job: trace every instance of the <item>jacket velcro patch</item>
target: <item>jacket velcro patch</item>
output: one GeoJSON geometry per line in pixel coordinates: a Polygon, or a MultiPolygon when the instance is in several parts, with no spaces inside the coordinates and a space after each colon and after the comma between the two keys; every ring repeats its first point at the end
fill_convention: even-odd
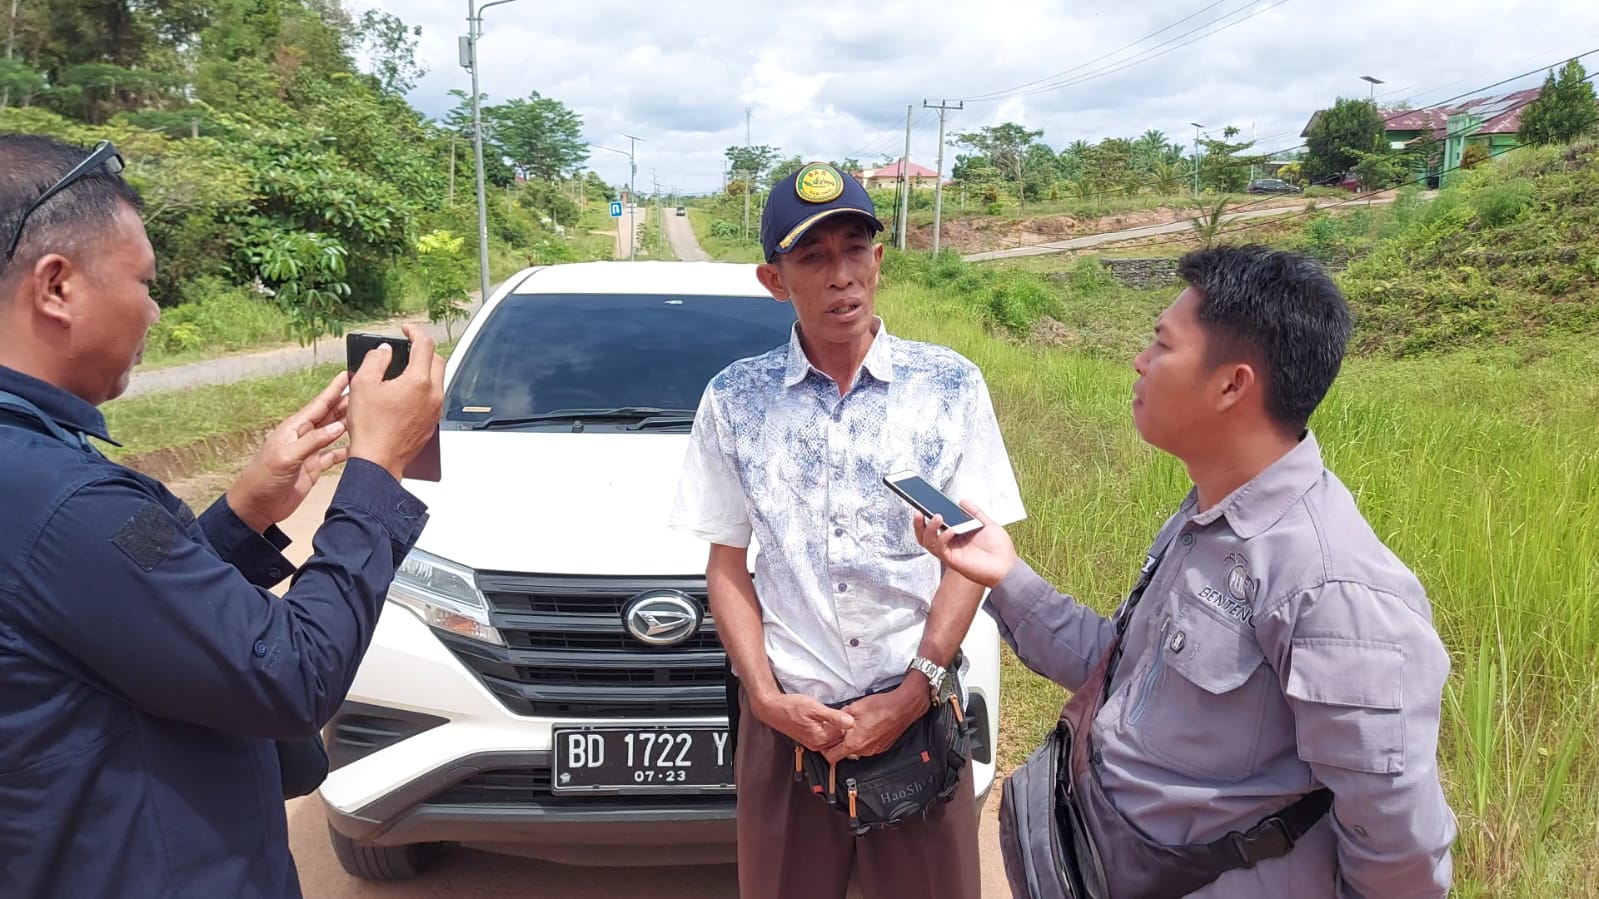
{"type": "Polygon", "coordinates": [[[147,573],[152,570],[170,554],[178,533],[178,525],[171,515],[160,505],[152,501],[145,504],[123,526],[112,539],[113,543],[138,566],[147,573]]]}

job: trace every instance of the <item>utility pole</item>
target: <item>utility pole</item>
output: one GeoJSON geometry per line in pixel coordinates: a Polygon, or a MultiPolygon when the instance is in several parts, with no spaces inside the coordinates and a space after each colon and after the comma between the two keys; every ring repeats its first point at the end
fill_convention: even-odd
{"type": "Polygon", "coordinates": [[[642,138],[624,134],[630,141],[629,157],[630,161],[630,171],[627,212],[629,223],[629,261],[634,261],[636,257],[637,227],[636,213],[637,209],[637,202],[635,185],[637,168],[634,154],[636,142],[643,142],[642,138]]]}
{"type": "MultiPolygon", "coordinates": [[[[750,203],[750,197],[752,174],[746,169],[743,181],[744,204],[743,217],[743,236],[746,240],[749,235],[750,203]]],[[[749,161],[748,152],[752,145],[751,136],[751,107],[746,106],[746,148],[747,152],[745,163],[747,168],[749,161]]]]}
{"type": "Polygon", "coordinates": [[[487,302],[490,295],[490,283],[483,154],[482,149],[482,128],[480,106],[479,71],[477,44],[482,35],[482,14],[488,8],[514,0],[494,0],[478,8],[475,0],[469,0],[469,34],[459,42],[461,65],[471,70],[474,154],[476,163],[476,185],[478,224],[480,279],[480,301],[487,302]]]}
{"type": "Polygon", "coordinates": [[[907,104],[907,116],[905,150],[900,163],[900,174],[904,185],[904,189],[901,199],[901,207],[897,230],[897,241],[898,247],[902,252],[906,249],[907,241],[910,180],[908,171],[911,136],[911,119],[914,106],[907,104]]]}
{"type": "Polygon", "coordinates": [[[450,144],[450,155],[449,184],[447,200],[447,207],[453,207],[454,202],[455,182],[456,148],[457,136],[452,133],[450,144]]]}
{"type": "Polygon", "coordinates": [[[1194,150],[1194,159],[1193,166],[1194,170],[1193,189],[1193,194],[1197,197],[1200,192],[1200,165],[1199,146],[1200,130],[1204,127],[1201,123],[1190,122],[1195,127],[1194,150]]]}
{"type": "Polygon", "coordinates": [[[945,119],[947,111],[951,109],[963,110],[964,106],[963,100],[954,106],[948,106],[946,100],[935,106],[924,99],[924,107],[939,109],[939,131],[936,169],[934,222],[932,240],[932,256],[936,259],[940,251],[941,210],[942,192],[942,164],[944,153],[945,119]]]}
{"type": "Polygon", "coordinates": [[[651,168],[652,181],[654,188],[658,227],[657,232],[657,258],[666,258],[664,243],[664,219],[662,215],[662,207],[659,181],[656,169],[651,168]]]}

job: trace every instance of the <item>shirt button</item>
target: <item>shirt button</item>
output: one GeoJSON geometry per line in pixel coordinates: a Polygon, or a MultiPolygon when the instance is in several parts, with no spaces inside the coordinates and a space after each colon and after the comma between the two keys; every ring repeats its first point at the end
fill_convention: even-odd
{"type": "Polygon", "coordinates": [[[253,652],[256,657],[263,657],[267,654],[268,648],[266,644],[262,641],[257,641],[253,647],[253,652]]]}
{"type": "Polygon", "coordinates": [[[846,593],[848,588],[846,583],[839,583],[837,586],[837,592],[842,593],[846,593]]]}
{"type": "Polygon", "coordinates": [[[1180,653],[1184,647],[1186,642],[1185,632],[1179,631],[1170,642],[1170,650],[1174,653],[1180,653]]]}
{"type": "Polygon", "coordinates": [[[1194,543],[1194,538],[1192,534],[1183,534],[1180,539],[1181,544],[1184,546],[1190,546],[1194,543]]]}
{"type": "Polygon", "coordinates": [[[280,568],[274,566],[268,569],[268,576],[275,581],[281,580],[282,576],[282,573],[280,568]]]}
{"type": "Polygon", "coordinates": [[[858,638],[852,638],[849,642],[850,647],[858,647],[860,642],[858,638]]]}
{"type": "Polygon", "coordinates": [[[842,528],[835,528],[834,533],[834,537],[841,537],[845,534],[842,528]]]}

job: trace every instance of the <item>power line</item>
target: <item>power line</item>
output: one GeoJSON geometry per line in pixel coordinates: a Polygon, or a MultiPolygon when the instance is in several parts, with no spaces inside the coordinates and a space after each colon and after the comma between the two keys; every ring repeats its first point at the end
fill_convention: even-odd
{"type": "Polygon", "coordinates": [[[1289,0],[1277,0],[1264,7],[1255,10],[1242,18],[1172,46],[1176,42],[1237,15],[1255,5],[1258,0],[1252,0],[1249,4],[1136,54],[1132,58],[1062,81],[1055,81],[1030,89],[972,102],[991,102],[1020,98],[1053,91],[1077,85],[1128,69],[1168,54],[1205,38],[1237,26],[1257,16],[1283,5],[1289,0]]]}
{"type": "Polygon", "coordinates": [[[1208,5],[1156,31],[1111,52],[1051,75],[1014,87],[958,99],[957,102],[978,102],[1026,89],[1085,68],[1093,64],[1113,57],[1139,44],[1158,36],[1168,30],[1229,1],[1217,0],[1208,5]]]}
{"type": "Polygon", "coordinates": [[[1128,60],[1121,63],[1062,82],[1048,85],[1001,99],[1015,99],[1067,88],[1125,70],[1179,50],[1205,38],[1240,25],[1249,20],[1283,5],[1289,0],[1276,0],[1269,5],[1256,10],[1241,18],[1214,30],[1203,33],[1173,46],[1168,45],[1212,25],[1238,14],[1249,7],[1244,7],[1205,25],[1142,52],[1150,55],[1128,60]]]}

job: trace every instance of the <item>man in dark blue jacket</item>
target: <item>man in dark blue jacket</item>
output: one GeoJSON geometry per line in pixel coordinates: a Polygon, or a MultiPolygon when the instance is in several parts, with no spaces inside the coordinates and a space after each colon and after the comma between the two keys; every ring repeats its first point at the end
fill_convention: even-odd
{"type": "Polygon", "coordinates": [[[111,441],[97,406],[121,394],[159,312],[148,292],[156,261],[138,213],[140,196],[120,178],[121,159],[107,143],[88,154],[42,138],[0,134],[0,497],[0,897],[293,897],[301,894],[288,848],[277,741],[309,737],[335,713],[355,676],[394,573],[426,521],[424,506],[398,485],[400,473],[433,432],[441,409],[443,366],[426,334],[414,329],[411,365],[398,379],[382,381],[388,351],[375,351],[352,379],[342,375],[275,431],[226,495],[197,517],[157,481],[104,459],[91,440],[111,441]],[[280,555],[288,540],[273,526],[296,509],[324,469],[349,459],[310,560],[298,572],[280,555]],[[295,581],[281,600],[267,589],[293,573],[295,581]],[[348,447],[330,448],[348,432],[348,447]]]}

